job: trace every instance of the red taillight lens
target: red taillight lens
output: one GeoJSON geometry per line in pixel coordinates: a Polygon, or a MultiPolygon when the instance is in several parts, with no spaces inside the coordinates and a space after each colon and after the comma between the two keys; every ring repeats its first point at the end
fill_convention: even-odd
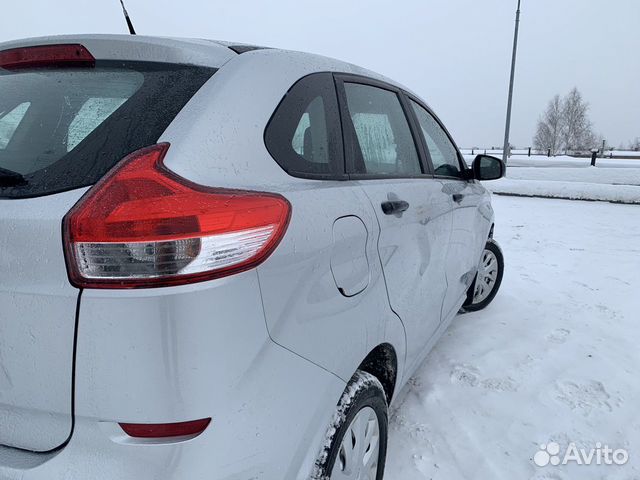
{"type": "Polygon", "coordinates": [[[120,423],[120,426],[127,435],[137,438],[160,438],[173,437],[196,436],[202,433],[211,422],[211,418],[207,418],[193,421],[164,424],[140,424],[120,423]]]}
{"type": "Polygon", "coordinates": [[[284,235],[290,216],[290,204],[284,197],[275,194],[204,187],[190,182],[166,169],[162,161],[170,145],[165,143],[139,150],[127,157],[89,191],[67,215],[64,220],[65,248],[70,279],[75,286],[90,288],[140,288],[182,284],[212,279],[252,268],[266,259],[284,235]]]}
{"type": "Polygon", "coordinates": [[[48,45],[16,48],[2,51],[0,51],[0,68],[11,70],[23,68],[56,67],[66,66],[71,67],[91,67],[95,66],[95,59],[85,47],[79,44],[64,44],[60,45],[48,45]]]}

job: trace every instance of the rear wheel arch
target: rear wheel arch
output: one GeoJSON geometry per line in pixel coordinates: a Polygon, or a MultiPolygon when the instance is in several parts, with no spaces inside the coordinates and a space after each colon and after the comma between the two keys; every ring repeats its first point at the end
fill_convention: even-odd
{"type": "Polygon", "coordinates": [[[385,466],[388,434],[388,405],[384,387],[376,376],[358,369],[349,381],[336,406],[320,449],[313,466],[310,480],[329,480],[337,470],[339,478],[362,478],[363,468],[370,474],[365,477],[374,480],[382,480],[385,466]],[[351,428],[362,412],[367,410],[375,414],[376,422],[373,437],[365,433],[373,426],[370,419],[366,428],[351,428]],[[373,455],[375,455],[375,443],[379,446],[373,466],[369,460],[365,461],[365,456],[374,446],[373,455]],[[375,476],[371,475],[371,466],[377,470],[375,476]],[[364,443],[364,448],[356,448],[364,443]],[[351,451],[351,455],[346,454],[351,451]]]}
{"type": "Polygon", "coordinates": [[[395,348],[390,343],[383,343],[373,348],[361,363],[357,369],[366,372],[376,377],[382,385],[387,399],[387,403],[390,403],[394,393],[396,385],[398,372],[398,360],[395,348]]]}

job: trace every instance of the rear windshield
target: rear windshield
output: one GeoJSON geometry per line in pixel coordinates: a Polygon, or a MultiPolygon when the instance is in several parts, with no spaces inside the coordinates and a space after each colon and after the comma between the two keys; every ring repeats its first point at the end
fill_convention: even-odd
{"type": "Polygon", "coordinates": [[[94,184],[120,160],[133,151],[155,143],[177,114],[194,94],[211,76],[215,70],[210,68],[158,63],[101,61],[93,68],[74,69],[70,68],[7,71],[0,68],[0,198],[23,198],[50,194],[94,184]]]}

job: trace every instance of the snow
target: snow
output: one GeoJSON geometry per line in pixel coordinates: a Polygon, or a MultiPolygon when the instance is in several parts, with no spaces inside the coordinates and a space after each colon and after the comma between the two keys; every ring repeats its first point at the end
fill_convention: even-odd
{"type": "Polygon", "coordinates": [[[640,157],[640,151],[617,150],[612,151],[607,153],[608,155],[609,153],[613,156],[628,157],[640,157]]]}
{"type": "Polygon", "coordinates": [[[513,158],[509,162],[505,178],[485,183],[486,187],[494,193],[527,196],[535,196],[555,198],[605,201],[636,204],[640,204],[640,160],[618,160],[600,159],[593,168],[587,160],[570,157],[537,158],[533,157],[513,158]]]}
{"type": "MultiPolygon", "coordinates": [[[[540,155],[533,155],[529,157],[525,155],[520,156],[513,156],[509,158],[508,163],[509,167],[538,167],[555,168],[559,167],[580,168],[586,168],[591,166],[591,158],[580,158],[563,155],[553,157],[549,157],[540,155]]],[[[597,158],[596,163],[596,168],[604,167],[605,168],[640,168],[640,158],[632,159],[623,159],[597,158]]],[[[477,155],[464,154],[463,156],[467,164],[470,165],[477,155]]],[[[497,154],[487,153],[502,159],[501,153],[497,154]]]]}
{"type": "Polygon", "coordinates": [[[564,181],[514,180],[510,178],[504,178],[485,185],[489,190],[498,194],[508,194],[526,196],[536,196],[556,198],[606,201],[636,204],[640,204],[640,186],[616,185],[564,181]]]}
{"type": "MultiPolygon", "coordinates": [[[[507,176],[511,180],[546,180],[589,183],[621,185],[640,185],[640,163],[638,163],[638,168],[628,168],[594,167],[580,168],[560,167],[546,168],[524,167],[513,168],[509,167],[507,176]]],[[[487,183],[488,187],[492,183],[487,183]]]]}
{"type": "MultiPolygon", "coordinates": [[[[508,165],[515,167],[563,167],[586,168],[591,166],[591,158],[579,158],[568,156],[560,156],[549,158],[545,156],[535,156],[529,157],[525,156],[515,157],[509,158],[508,165]]],[[[607,168],[640,168],[640,159],[622,159],[596,158],[596,168],[604,167],[607,168]]]]}
{"type": "Polygon", "coordinates": [[[544,480],[631,480],[640,477],[640,419],[638,415],[640,356],[640,307],[640,206],[608,203],[493,196],[496,217],[496,238],[505,253],[506,267],[502,288],[493,303],[484,311],[459,315],[393,404],[386,478],[397,480],[521,479],[544,480]],[[532,460],[540,445],[556,441],[563,450],[573,441],[579,448],[594,449],[598,443],[629,450],[629,462],[623,466],[601,465],[576,465],[536,467],[532,460]]]}

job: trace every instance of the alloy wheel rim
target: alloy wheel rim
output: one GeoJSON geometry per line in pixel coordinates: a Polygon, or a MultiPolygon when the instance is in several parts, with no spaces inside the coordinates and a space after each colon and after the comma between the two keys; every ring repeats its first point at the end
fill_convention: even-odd
{"type": "Polygon", "coordinates": [[[473,303],[476,304],[485,300],[491,293],[495,287],[499,269],[497,257],[491,250],[485,249],[478,269],[473,299],[473,303]]]}
{"type": "Polygon", "coordinates": [[[358,480],[376,480],[377,474],[380,443],[380,429],[377,415],[371,407],[365,407],[358,412],[349,425],[342,440],[331,474],[330,480],[343,480],[347,479],[358,480]]]}

